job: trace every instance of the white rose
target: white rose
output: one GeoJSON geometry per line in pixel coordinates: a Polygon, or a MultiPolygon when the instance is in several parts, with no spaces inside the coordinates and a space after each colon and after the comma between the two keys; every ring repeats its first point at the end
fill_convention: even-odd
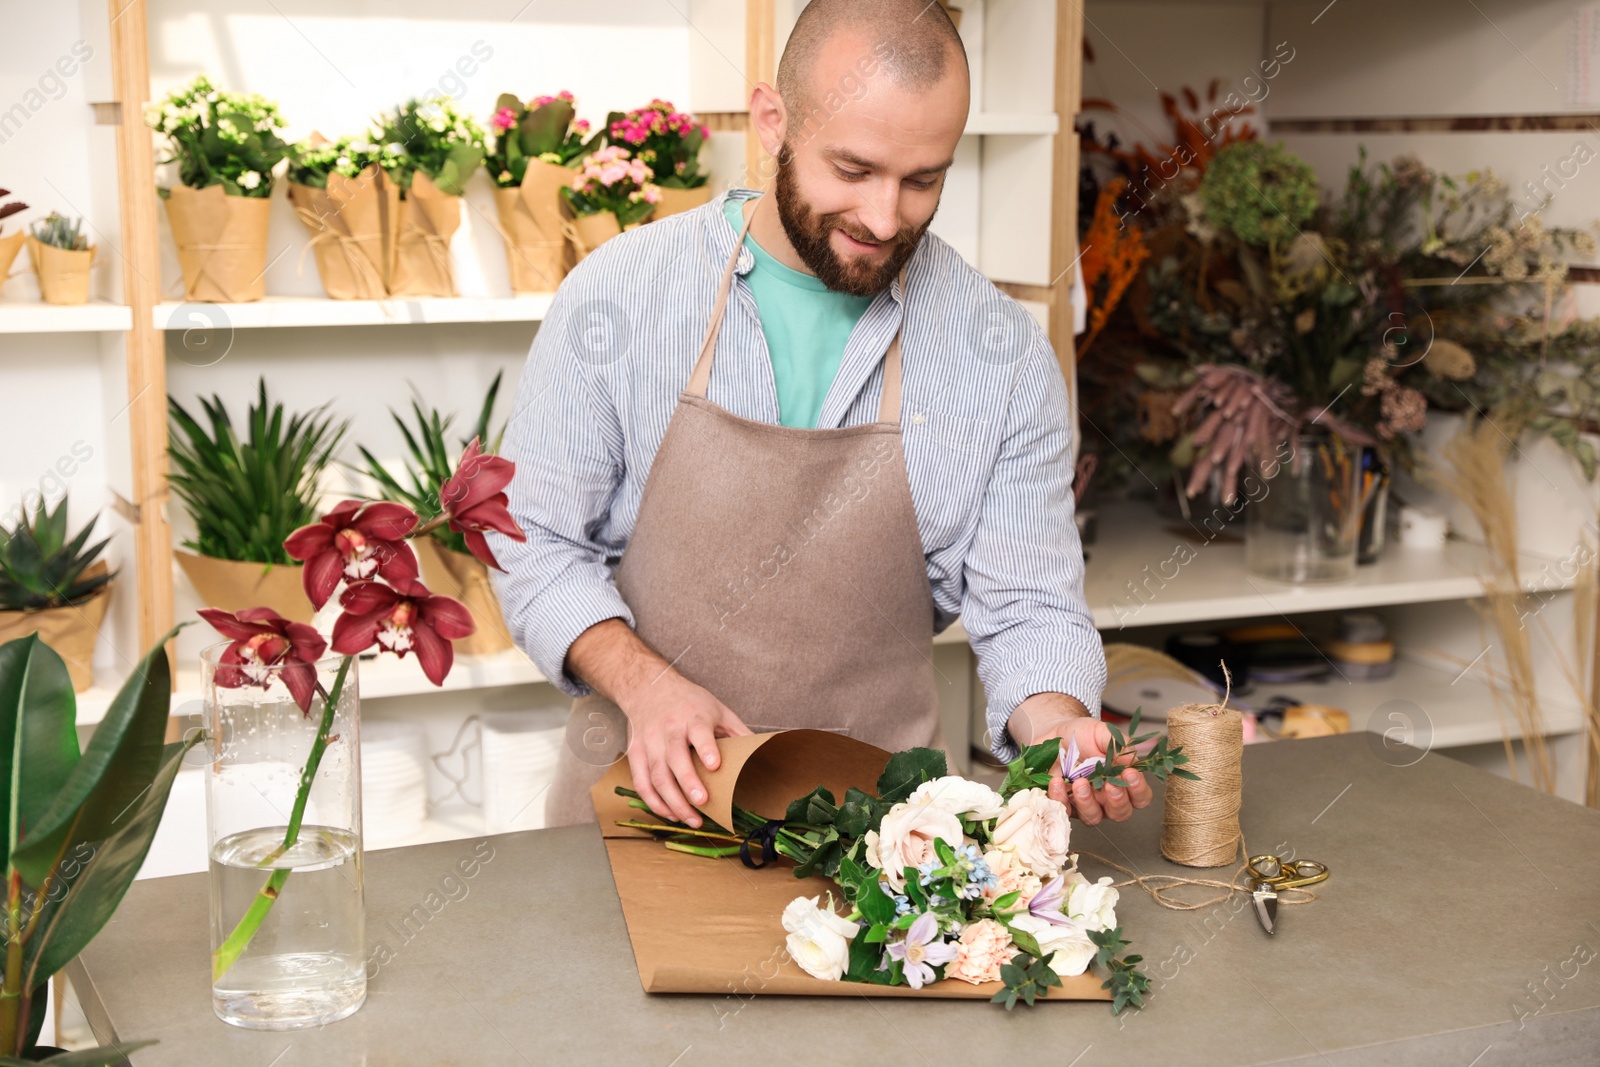
{"type": "Polygon", "coordinates": [[[1031,788],[1013,794],[991,835],[992,846],[1013,852],[1022,863],[1043,879],[1053,878],[1067,861],[1070,830],[1067,810],[1064,805],[1048,796],[1043,789],[1031,788]]]}
{"type": "Polygon", "coordinates": [[[1055,953],[1050,962],[1050,968],[1062,977],[1082,975],[1099,950],[1089,938],[1085,929],[1076,923],[1055,924],[1030,914],[1022,914],[1009,921],[1011,926],[1033,936],[1043,954],[1055,953]]]}
{"type": "Polygon", "coordinates": [[[1003,798],[989,786],[957,776],[946,776],[923,783],[911,795],[908,802],[912,804],[930,804],[957,816],[979,821],[996,818],[1003,812],[1005,805],[1003,798]]]}
{"type": "Polygon", "coordinates": [[[963,843],[961,822],[957,816],[929,803],[902,802],[894,805],[883,819],[874,838],[869,833],[865,855],[870,866],[883,871],[884,877],[896,894],[905,889],[904,867],[916,868],[928,861],[938,862],[933,841],[942,839],[954,849],[963,843]]]}
{"type": "Polygon", "coordinates": [[[782,923],[788,934],[786,945],[789,955],[809,974],[820,979],[838,981],[848,966],[850,942],[859,930],[859,925],[819,906],[819,897],[802,897],[795,898],[784,910],[782,923]]]}
{"type": "Polygon", "coordinates": [[[1103,876],[1097,883],[1091,883],[1081,874],[1074,872],[1069,880],[1072,884],[1065,909],[1067,916],[1090,930],[1108,930],[1116,925],[1115,907],[1119,898],[1118,889],[1111,888],[1112,878],[1103,876]]]}

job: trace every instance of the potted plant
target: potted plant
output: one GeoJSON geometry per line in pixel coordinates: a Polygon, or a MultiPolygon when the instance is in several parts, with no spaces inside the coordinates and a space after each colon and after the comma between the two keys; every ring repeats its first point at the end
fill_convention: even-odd
{"type": "Polygon", "coordinates": [[[209,430],[169,396],[171,427],[169,483],[195,524],[196,534],[175,557],[205,603],[228,612],[263,603],[288,619],[309,621],[311,613],[300,590],[299,565],[283,550],[283,539],[315,518],[319,480],[349,424],[332,420],[324,404],[308,412],[286,416],[282,403],[270,404],[263,377],[259,382],[257,402],[248,409],[246,438],[239,438],[220,396],[200,401],[209,423],[209,430]]]}
{"type": "Polygon", "coordinates": [[[217,90],[203,74],[146,109],[146,124],[169,139],[172,154],[164,161],[178,164],[179,185],[158,190],[165,202],[189,301],[259,301],[265,293],[266,248],[273,170],[285,156],[286,145],[278,135],[285,125],[277,106],[258,95],[217,90]]]}
{"type": "Polygon", "coordinates": [[[643,161],[632,158],[627,150],[616,145],[608,145],[593,152],[584,161],[571,186],[560,190],[563,201],[573,217],[564,228],[579,261],[607,239],[642,223],[660,200],[661,190],[652,182],[653,172],[643,161]]]}
{"type": "Polygon", "coordinates": [[[82,232],[82,219],[72,220],[53,211],[45,220],[34,223],[28,241],[30,255],[44,302],[58,305],[83,305],[89,299],[90,273],[96,251],[82,232]]]}
{"type": "Polygon", "coordinates": [[[0,997],[0,1054],[6,1062],[39,1061],[79,1067],[108,1067],[125,1062],[128,1053],[153,1042],[136,1042],[51,1057],[56,1050],[38,1044],[50,978],[87,946],[111,918],[144,861],[164,811],[169,791],[192,741],[163,744],[171,708],[171,673],[164,646],[176,629],[146,654],[115,696],[85,749],[80,747],[68,667],[38,634],[0,644],[0,730],[13,739],[6,762],[7,788],[0,800],[5,812],[7,901],[3,993],[0,997]]]}
{"type": "Polygon", "coordinates": [[[661,195],[651,219],[659,219],[705,204],[710,198],[709,173],[700,170],[700,153],[711,131],[690,114],[677,111],[670,102],[656,99],[643,108],[625,113],[612,113],[607,119],[607,135],[610,143],[624,147],[651,168],[661,195]]]}
{"type": "Polygon", "coordinates": [[[115,575],[99,557],[110,539],[88,544],[96,520],[92,520],[69,539],[65,496],[51,511],[41,498],[31,519],[23,512],[12,530],[0,529],[0,641],[8,641],[38,632],[67,662],[74,691],[83,692],[93,685],[92,657],[108,607],[111,581],[115,575]]]}
{"type": "Polygon", "coordinates": [[[501,94],[491,121],[495,142],[486,164],[495,184],[495,199],[502,233],[506,243],[513,292],[542,292],[555,290],[566,270],[559,192],[571,183],[577,161],[594,149],[601,135],[589,136],[589,122],[576,118],[573,94],[564,90],[553,96],[539,96],[524,105],[514,94],[501,94]]]}
{"type": "Polygon", "coordinates": [[[389,210],[380,171],[398,166],[402,153],[396,145],[379,147],[369,137],[342,137],[332,143],[318,134],[291,147],[287,172],[289,201],[312,236],[310,243],[325,292],[332,299],[382,299],[387,295],[385,249],[389,210]]]}
{"type": "Polygon", "coordinates": [[[426,102],[411,100],[378,120],[378,141],[394,155],[395,165],[381,171],[386,184],[385,202],[394,221],[387,229],[387,290],[391,295],[454,296],[456,292],[450,255],[450,240],[462,221],[460,199],[467,180],[482,162],[485,154],[485,133],[471,117],[457,110],[449,96],[426,102]]]}
{"type": "MultiPolygon", "coordinates": [[[[487,566],[472,550],[467,541],[469,534],[443,525],[412,541],[424,583],[463,602],[478,625],[475,633],[457,642],[457,648],[468,654],[488,656],[516,646],[505,625],[496,596],[490,584],[487,566]]],[[[365,447],[358,448],[366,464],[366,472],[377,484],[384,499],[407,505],[426,522],[441,514],[444,488],[458,473],[447,438],[453,419],[413,400],[414,423],[410,424],[398,413],[390,412],[408,447],[405,476],[409,484],[403,484],[365,447]]],[[[468,449],[461,462],[497,453],[505,425],[491,435],[490,420],[502,376],[498,373],[489,388],[471,435],[459,442],[468,449]],[[470,451],[472,441],[483,442],[481,452],[470,451]]]]}
{"type": "MultiPolygon", "coordinates": [[[[26,237],[25,231],[20,230],[8,235],[0,231],[0,287],[2,287],[13,263],[21,248],[26,237]]],[[[0,220],[27,209],[28,205],[20,201],[0,202],[0,220]]],[[[0,201],[10,195],[10,191],[0,187],[0,201]]]]}

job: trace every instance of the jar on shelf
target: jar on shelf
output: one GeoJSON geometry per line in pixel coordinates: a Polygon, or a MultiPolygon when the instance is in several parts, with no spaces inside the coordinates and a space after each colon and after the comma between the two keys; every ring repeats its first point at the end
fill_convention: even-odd
{"type": "Polygon", "coordinates": [[[1354,575],[1358,539],[1362,520],[1361,493],[1361,450],[1335,434],[1311,432],[1298,435],[1289,457],[1266,465],[1264,491],[1246,507],[1246,570],[1253,576],[1296,584],[1346,580],[1354,575]]]}

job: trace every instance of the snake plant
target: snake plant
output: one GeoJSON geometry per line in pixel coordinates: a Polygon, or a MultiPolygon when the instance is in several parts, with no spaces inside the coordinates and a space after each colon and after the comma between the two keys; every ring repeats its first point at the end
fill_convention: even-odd
{"type": "Polygon", "coordinates": [[[67,501],[64,496],[52,511],[40,500],[31,519],[25,512],[10,531],[0,527],[0,611],[37,611],[82,603],[113,579],[114,573],[87,575],[88,568],[97,560],[110,538],[88,545],[95,522],[91,521],[69,540],[67,536],[67,501]]]}

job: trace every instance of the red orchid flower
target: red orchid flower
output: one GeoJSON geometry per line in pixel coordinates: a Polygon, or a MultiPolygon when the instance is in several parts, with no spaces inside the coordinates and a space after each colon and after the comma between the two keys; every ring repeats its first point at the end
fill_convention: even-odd
{"type": "Polygon", "coordinates": [[[401,657],[414,651],[426,676],[436,685],[441,686],[453,663],[453,641],[475,633],[475,622],[465,605],[450,597],[432,594],[421,582],[403,577],[388,585],[365,580],[349,585],[339,600],[345,612],[334,622],[332,649],[342,655],[357,655],[375,646],[401,657]]]}
{"type": "Polygon", "coordinates": [[[274,667],[302,712],[308,715],[316,687],[315,665],[324,655],[328,643],[310,624],[287,620],[268,607],[243,609],[235,614],[212,608],[201,609],[198,614],[232,642],[221,655],[218,668],[213,677],[217,685],[228,688],[258,685],[264,689],[270,684],[274,667]]]}
{"type": "Polygon", "coordinates": [[[391,502],[366,502],[352,500],[341,502],[318,522],[297,529],[283,542],[289,557],[303,561],[302,577],[304,590],[315,608],[322,608],[343,578],[352,582],[373,578],[375,574],[390,582],[418,577],[417,561],[404,539],[417,526],[418,516],[406,506],[391,502]]]}
{"type": "Polygon", "coordinates": [[[482,533],[492,529],[520,542],[527,538],[509,513],[507,496],[504,490],[514,476],[515,464],[506,458],[481,453],[479,438],[474,438],[467,447],[453,475],[441,489],[441,503],[449,519],[449,529],[463,534],[471,554],[489,566],[502,570],[482,533]]]}

